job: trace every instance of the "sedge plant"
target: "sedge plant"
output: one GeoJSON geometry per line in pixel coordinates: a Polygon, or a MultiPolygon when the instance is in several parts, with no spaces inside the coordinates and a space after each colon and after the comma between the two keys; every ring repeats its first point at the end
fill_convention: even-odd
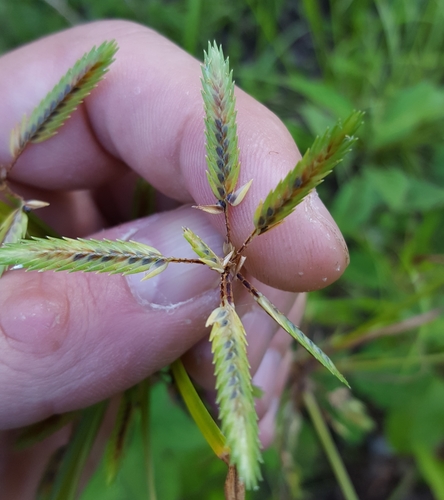
{"type": "MultiPolygon", "coordinates": [[[[252,241],[280,224],[342,159],[356,139],[354,135],[362,120],[362,113],[357,111],[316,139],[298,163],[258,205],[252,217],[252,232],[237,249],[231,239],[230,215],[248,194],[253,179],[243,186],[237,186],[240,169],[234,84],[228,61],[216,44],[209,44],[202,68],[202,92],[204,107],[203,129],[206,137],[207,179],[215,198],[214,204],[194,207],[216,217],[223,217],[225,224],[225,241],[222,255],[218,255],[196,234],[188,228],[183,228],[183,235],[197,256],[193,259],[164,255],[157,249],[135,241],[79,239],[47,237],[26,239],[29,211],[46,204],[36,200],[25,200],[13,192],[8,185],[8,175],[23,151],[33,143],[44,141],[52,137],[86,96],[107,72],[117,50],[116,42],[104,43],[83,56],[31,113],[11,133],[10,148],[12,159],[9,165],[0,167],[1,188],[9,202],[10,209],[0,229],[0,274],[7,268],[46,271],[90,272],[129,275],[141,272],[143,281],[161,273],[170,265],[205,265],[220,276],[220,304],[209,316],[205,326],[211,327],[210,338],[215,368],[218,407],[221,426],[220,449],[225,450],[225,458],[247,489],[256,488],[261,477],[260,467],[261,455],[257,417],[254,404],[255,391],[252,382],[247,355],[247,335],[236,311],[233,284],[237,281],[248,291],[255,302],[314,357],[344,384],[349,385],[329,357],[247,280],[244,270],[245,251],[252,241]]],[[[175,365],[172,373],[179,373],[182,367],[175,365]]],[[[124,403],[130,408],[131,394],[124,403]]]]}

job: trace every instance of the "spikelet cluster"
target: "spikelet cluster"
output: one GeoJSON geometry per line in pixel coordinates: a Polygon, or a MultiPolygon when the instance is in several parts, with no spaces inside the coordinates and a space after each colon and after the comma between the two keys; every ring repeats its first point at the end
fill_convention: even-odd
{"type": "Polygon", "coordinates": [[[278,224],[293,211],[309,192],[319,184],[343,158],[356,140],[353,136],[362,121],[363,113],[358,111],[352,114],[343,124],[339,121],[332,130],[328,130],[322,137],[317,137],[312,146],[289,174],[269,193],[264,201],[259,204],[254,215],[254,223],[256,230],[256,234],[262,234],[278,224]]]}
{"type": "Polygon", "coordinates": [[[222,429],[231,452],[230,459],[237,466],[239,475],[248,489],[255,487],[260,476],[259,462],[261,461],[259,434],[253,396],[253,391],[247,356],[245,331],[241,321],[232,305],[226,304],[214,310],[207,321],[206,326],[212,325],[210,339],[214,356],[217,396],[217,400],[222,429]]]}
{"type": "Polygon", "coordinates": [[[155,248],[133,241],[110,240],[76,239],[65,238],[61,239],[48,237],[48,238],[34,238],[30,240],[22,240],[16,244],[5,244],[0,253],[0,265],[11,264],[15,266],[24,266],[28,270],[35,270],[44,271],[48,270],[73,272],[78,271],[115,274],[133,274],[148,271],[146,277],[151,277],[163,271],[168,266],[168,259],[164,258],[155,248]]]}
{"type": "Polygon", "coordinates": [[[220,273],[223,273],[224,269],[222,261],[204,241],[192,231],[188,228],[183,228],[183,234],[185,238],[188,242],[195,253],[199,256],[199,260],[206,265],[212,269],[220,273]]]}
{"type": "Polygon", "coordinates": [[[77,107],[105,75],[110,64],[114,61],[113,57],[118,49],[115,40],[101,44],[98,48],[95,47],[81,58],[75,64],[61,79],[57,85],[53,88],[33,111],[29,117],[25,116],[20,124],[13,129],[10,139],[10,151],[13,158],[16,159],[30,141],[36,143],[44,141],[54,135],[77,107]]]}
{"type": "Polygon", "coordinates": [[[209,43],[202,68],[202,91],[205,113],[205,127],[207,162],[208,168],[207,175],[210,187],[217,199],[221,202],[225,202],[227,198],[235,189],[240,169],[235,107],[234,84],[230,70],[228,59],[224,59],[223,51],[214,42],[213,46],[209,43]]]}

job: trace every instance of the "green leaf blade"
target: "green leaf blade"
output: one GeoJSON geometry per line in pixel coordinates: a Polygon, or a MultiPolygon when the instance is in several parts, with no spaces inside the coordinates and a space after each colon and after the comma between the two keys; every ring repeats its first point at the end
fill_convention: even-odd
{"type": "Polygon", "coordinates": [[[190,414],[207,442],[218,458],[223,459],[228,455],[229,451],[226,444],[226,439],[208,411],[201,399],[185,369],[181,360],[179,359],[170,365],[174,378],[174,380],[190,414]]]}
{"type": "Polygon", "coordinates": [[[240,477],[247,489],[255,488],[261,477],[259,464],[261,460],[258,422],[254,404],[253,391],[246,347],[246,334],[240,319],[232,305],[227,304],[214,310],[208,319],[207,326],[212,325],[212,329],[210,337],[214,358],[216,381],[217,397],[222,425],[222,431],[226,438],[227,445],[230,449],[230,462],[236,466],[240,477]]]}
{"type": "Polygon", "coordinates": [[[81,418],[75,429],[73,436],[70,441],[66,452],[64,456],[52,490],[50,495],[45,497],[49,500],[75,500],[78,492],[80,479],[92,447],[99,431],[102,422],[108,405],[108,401],[104,401],[83,410],[81,418]]]}
{"type": "Polygon", "coordinates": [[[13,158],[17,158],[29,142],[42,142],[52,137],[70,116],[77,107],[99,82],[103,78],[109,67],[118,48],[116,42],[112,41],[101,44],[98,48],[94,47],[80,59],[74,65],[62,78],[33,111],[29,117],[25,116],[20,124],[12,131],[10,141],[10,150],[13,158]]]}
{"type": "Polygon", "coordinates": [[[292,171],[269,193],[264,201],[259,204],[254,215],[254,225],[256,229],[256,234],[262,234],[283,221],[296,207],[332,170],[350,150],[351,146],[356,140],[353,135],[362,122],[363,112],[355,111],[344,122],[338,121],[333,129],[328,131],[321,137],[317,137],[313,144],[312,148],[308,150],[292,171]]]}
{"type": "Polygon", "coordinates": [[[108,486],[114,481],[121,467],[124,455],[124,451],[130,427],[132,423],[136,408],[135,388],[134,387],[127,390],[122,394],[116,419],[111,435],[108,441],[105,453],[105,466],[108,486]]]}

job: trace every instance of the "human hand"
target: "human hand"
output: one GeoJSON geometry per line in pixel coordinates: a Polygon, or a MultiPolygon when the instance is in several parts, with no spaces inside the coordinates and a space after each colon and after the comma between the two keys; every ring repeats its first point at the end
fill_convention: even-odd
{"type": "MultiPolygon", "coordinates": [[[[156,247],[165,255],[193,257],[182,235],[181,226],[188,226],[214,249],[221,248],[224,231],[223,219],[191,209],[188,204],[210,204],[215,201],[206,180],[204,133],[199,63],[153,31],[132,23],[117,21],[84,25],[44,39],[0,58],[0,73],[10,77],[0,82],[3,97],[0,128],[0,164],[8,163],[7,137],[24,112],[29,112],[79,56],[104,40],[117,39],[120,49],[107,77],[52,140],[32,146],[23,153],[10,175],[17,192],[52,203],[39,214],[63,235],[117,239],[134,239],[156,247]],[[145,178],[160,192],[159,207],[185,205],[141,220],[115,225],[129,216],[135,172],[145,178]]],[[[197,382],[209,391],[214,387],[213,370],[204,325],[209,314],[218,304],[218,276],[203,266],[170,266],[163,274],[142,283],[137,275],[127,277],[86,274],[7,272],[0,281],[0,429],[13,429],[60,413],[87,406],[127,388],[185,353],[186,366],[197,382]]],[[[347,251],[341,234],[315,193],[309,196],[281,226],[255,240],[247,250],[246,269],[268,286],[258,285],[272,301],[297,324],[300,320],[304,299],[294,293],[321,288],[338,278],[347,264],[347,251]]],[[[234,243],[240,244],[251,231],[254,208],[300,158],[297,148],[282,123],[272,113],[241,91],[236,92],[241,169],[239,185],[253,178],[254,183],[244,202],[232,212],[231,222],[234,243]]],[[[264,388],[264,396],[258,404],[262,442],[268,444],[273,433],[274,415],[290,361],[288,350],[290,337],[241,293],[235,302],[247,331],[254,383],[264,388]]],[[[5,464],[11,459],[5,450],[5,464]]],[[[2,436],[8,442],[10,434],[2,436]]]]}

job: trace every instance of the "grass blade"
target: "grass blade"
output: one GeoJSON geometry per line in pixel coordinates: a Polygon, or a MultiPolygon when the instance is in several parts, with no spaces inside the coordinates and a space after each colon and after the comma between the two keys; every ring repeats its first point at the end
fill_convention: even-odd
{"type": "Polygon", "coordinates": [[[20,433],[15,443],[15,448],[19,450],[29,447],[39,442],[53,434],[80,416],[80,412],[76,411],[54,415],[40,422],[31,425],[23,429],[20,433]]]}
{"type": "Polygon", "coordinates": [[[343,494],[345,500],[359,500],[349,476],[346,470],[343,462],[329,431],[327,426],[323,420],[322,413],[313,394],[310,392],[306,391],[303,393],[304,403],[309,414],[323,447],[337,480],[343,494]]]}
{"type": "Polygon", "coordinates": [[[104,401],[82,411],[82,416],[69,443],[68,448],[63,458],[59,473],[57,474],[56,481],[49,500],[75,500],[81,475],[103,419],[109,401],[104,401]]]}
{"type": "Polygon", "coordinates": [[[143,443],[143,450],[147,482],[148,500],[157,500],[153,459],[152,455],[151,434],[151,387],[152,383],[151,378],[147,378],[138,384],[139,393],[138,398],[141,411],[140,425],[143,443]]]}
{"type": "Polygon", "coordinates": [[[114,480],[121,466],[125,446],[128,434],[133,418],[136,406],[135,391],[139,391],[137,386],[125,391],[122,395],[119,406],[117,417],[110,437],[108,441],[105,456],[105,466],[107,479],[107,483],[111,484],[114,480]]]}
{"type": "Polygon", "coordinates": [[[226,445],[226,441],[224,436],[206,408],[189,377],[180,359],[177,359],[171,366],[171,368],[175,382],[183,400],[190,414],[204,437],[218,458],[223,459],[228,455],[229,451],[226,445]]]}

